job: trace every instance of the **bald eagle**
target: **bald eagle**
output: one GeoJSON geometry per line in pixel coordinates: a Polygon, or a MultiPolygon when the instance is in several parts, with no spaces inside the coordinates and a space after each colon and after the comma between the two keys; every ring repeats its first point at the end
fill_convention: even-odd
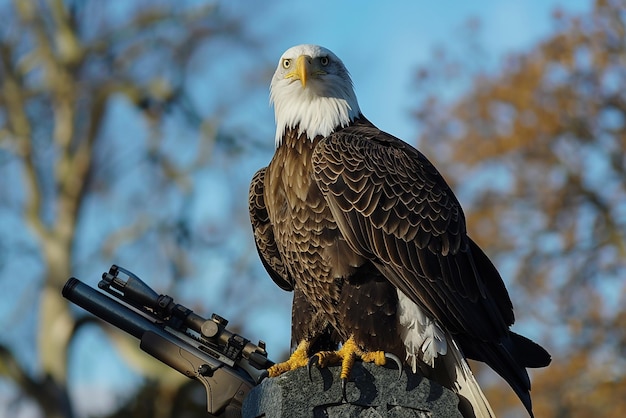
{"type": "Polygon", "coordinates": [[[401,357],[414,373],[418,371],[457,392],[463,416],[490,417],[495,415],[469,368],[466,358],[485,362],[509,383],[532,417],[528,367],[544,367],[550,363],[550,356],[541,346],[510,330],[514,317],[512,304],[500,274],[482,250],[467,235],[464,215],[459,202],[437,169],[415,148],[375,127],[361,113],[348,71],[340,59],[328,49],[314,45],[298,45],[285,51],[271,80],[270,99],[274,107],[276,124],[275,153],[269,165],[255,173],[250,186],[249,205],[252,227],[260,259],[274,282],[284,290],[293,291],[292,334],[293,353],[288,360],[269,369],[272,376],[309,364],[310,358],[321,367],[333,363],[341,363],[344,386],[355,358],[381,365],[394,356],[401,357]]]}

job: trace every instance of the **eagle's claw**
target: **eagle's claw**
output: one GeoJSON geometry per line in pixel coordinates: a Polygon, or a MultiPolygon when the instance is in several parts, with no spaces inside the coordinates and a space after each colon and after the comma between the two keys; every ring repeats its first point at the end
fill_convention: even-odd
{"type": "Polygon", "coordinates": [[[309,346],[309,343],[303,340],[298,346],[294,352],[287,361],[281,363],[277,363],[270,367],[268,371],[270,377],[275,377],[281,375],[281,374],[291,370],[294,370],[307,364],[307,354],[309,346]]]}
{"type": "Polygon", "coordinates": [[[311,356],[306,363],[309,379],[312,381],[311,369],[313,365],[322,368],[332,364],[341,364],[342,369],[340,374],[342,395],[343,400],[347,403],[346,388],[347,384],[354,361],[358,358],[365,362],[372,362],[379,366],[385,365],[389,359],[393,361],[398,368],[399,373],[398,380],[401,376],[402,372],[402,361],[395,355],[387,352],[379,351],[368,352],[361,350],[352,338],[349,338],[338,351],[325,351],[319,352],[311,356]]]}
{"type": "Polygon", "coordinates": [[[312,381],[311,368],[311,366],[318,366],[319,364],[319,358],[317,354],[310,357],[307,363],[307,370],[310,381],[312,381]]]}
{"type": "Polygon", "coordinates": [[[394,354],[385,352],[384,355],[385,359],[391,360],[397,365],[399,374],[398,375],[398,379],[400,379],[402,375],[402,363],[399,358],[395,355],[394,354]]]}

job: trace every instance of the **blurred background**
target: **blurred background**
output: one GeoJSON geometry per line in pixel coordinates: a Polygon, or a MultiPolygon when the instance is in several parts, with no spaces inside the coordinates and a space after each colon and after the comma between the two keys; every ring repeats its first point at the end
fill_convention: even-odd
{"type": "MultiPolygon", "coordinates": [[[[270,358],[281,361],[288,355],[291,295],[274,286],[257,258],[247,214],[247,187],[254,171],[270,162],[274,141],[273,113],[268,103],[269,80],[282,51],[298,43],[318,43],[336,52],[351,72],[362,111],[374,124],[423,150],[451,183],[465,209],[471,236],[486,250],[504,277],[516,309],[516,330],[538,341],[550,350],[554,359],[549,368],[532,372],[534,409],[537,417],[626,417],[626,5],[623,0],[481,0],[469,2],[246,1],[0,0],[0,330],[0,417],[204,417],[205,396],[201,388],[139,351],[137,342],[95,320],[60,297],[61,286],[72,275],[93,286],[113,262],[126,267],[153,287],[204,315],[218,313],[247,338],[266,341],[270,358]]],[[[514,393],[491,371],[472,364],[498,417],[526,417],[514,393]]]]}

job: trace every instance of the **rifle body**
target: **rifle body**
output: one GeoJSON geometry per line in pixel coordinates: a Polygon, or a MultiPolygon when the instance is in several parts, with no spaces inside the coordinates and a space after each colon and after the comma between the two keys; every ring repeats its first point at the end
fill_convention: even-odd
{"type": "Polygon", "coordinates": [[[114,265],[98,284],[99,288],[113,297],[98,291],[76,278],[69,278],[62,291],[63,296],[94,315],[140,340],[140,349],[190,378],[198,380],[204,385],[207,395],[207,409],[209,413],[226,417],[241,416],[241,405],[246,394],[267,375],[266,369],[273,364],[267,357],[263,341],[256,345],[237,334],[229,332],[226,328],[227,321],[214,314],[211,319],[203,318],[184,306],[175,303],[171,297],[158,294],[132,273],[114,265]],[[117,276],[121,273],[128,275],[128,280],[124,281],[117,276]]]}

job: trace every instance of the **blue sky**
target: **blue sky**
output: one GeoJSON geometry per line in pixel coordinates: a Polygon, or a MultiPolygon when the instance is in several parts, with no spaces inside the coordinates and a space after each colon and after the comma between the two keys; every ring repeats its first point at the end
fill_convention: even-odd
{"type": "MultiPolygon", "coordinates": [[[[253,8],[251,30],[270,39],[268,50],[278,59],[284,50],[299,43],[315,43],[329,48],[344,61],[352,76],[360,106],[365,115],[380,128],[408,141],[416,134],[409,115],[413,90],[411,81],[417,67],[426,63],[435,47],[444,45],[448,48],[461,39],[463,23],[476,17],[481,23],[481,43],[495,63],[508,52],[523,50],[549,33],[552,27],[551,12],[558,7],[573,13],[590,10],[592,0],[536,0],[518,1],[512,0],[434,1],[338,1],[326,0],[310,1],[294,0],[288,2],[280,1],[268,6],[271,13],[263,12],[256,17],[253,8]]],[[[246,1],[238,0],[222,7],[239,14],[246,1]]]]}

